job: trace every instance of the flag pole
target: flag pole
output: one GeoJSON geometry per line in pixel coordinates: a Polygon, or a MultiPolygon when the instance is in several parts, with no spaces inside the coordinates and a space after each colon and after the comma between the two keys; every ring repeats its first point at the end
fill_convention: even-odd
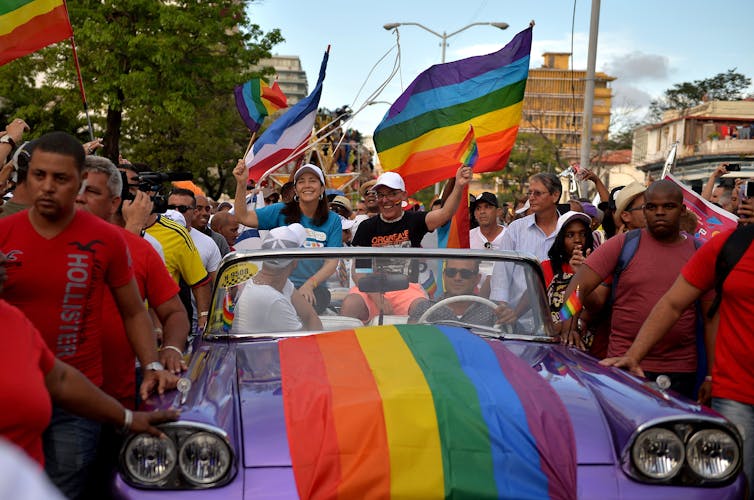
{"type": "MultiPolygon", "coordinates": [[[[82,78],[80,68],[73,32],[72,28],[71,31],[72,34],[70,38],[74,60],[76,70],[80,93],[82,100],[85,113],[87,119],[90,141],[95,141],[93,129],[90,117],[82,78]]],[[[63,3],[68,21],[70,25],[70,16],[68,10],[66,1],[64,0],[63,3]]]]}
{"type": "Polygon", "coordinates": [[[253,144],[254,140],[256,136],[256,132],[255,130],[252,134],[244,154],[243,157],[245,159],[249,152],[253,144]]]}

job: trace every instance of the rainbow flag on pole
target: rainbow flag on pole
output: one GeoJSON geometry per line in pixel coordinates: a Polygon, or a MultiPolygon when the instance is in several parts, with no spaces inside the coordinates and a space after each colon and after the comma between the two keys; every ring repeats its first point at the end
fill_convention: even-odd
{"type": "Polygon", "coordinates": [[[235,309],[235,305],[233,301],[229,291],[226,290],[222,305],[222,330],[226,333],[230,332],[235,315],[234,311],[235,309]]]}
{"type": "Polygon", "coordinates": [[[473,167],[478,158],[478,147],[474,133],[473,125],[469,125],[469,130],[460,147],[459,160],[462,165],[466,166],[473,167]]]}
{"type": "Polygon", "coordinates": [[[561,320],[564,321],[574,316],[580,312],[583,306],[579,295],[579,291],[578,286],[576,289],[566,301],[563,305],[559,313],[561,320]]]}
{"type": "Polygon", "coordinates": [[[266,117],[281,109],[287,108],[287,99],[275,80],[271,86],[264,80],[260,78],[255,78],[241,85],[236,86],[234,92],[236,105],[241,117],[251,132],[254,132],[258,130],[266,117]]]}
{"type": "Polygon", "coordinates": [[[576,498],[576,446],[571,422],[563,403],[546,380],[499,342],[485,340],[459,327],[402,325],[365,328],[282,340],[278,345],[280,359],[284,412],[294,474],[300,498],[362,498],[367,491],[372,498],[576,498]]]}
{"type": "Polygon", "coordinates": [[[532,31],[531,27],[517,34],[511,42],[498,52],[433,66],[418,76],[392,106],[374,132],[374,142],[384,171],[396,171],[403,177],[409,194],[427,186],[452,177],[457,169],[459,148],[473,121],[478,147],[478,158],[474,172],[488,172],[503,169],[508,161],[518,130],[529,65],[532,31]]]}
{"type": "Polygon", "coordinates": [[[69,21],[66,8],[63,0],[0,0],[0,66],[52,44],[73,36],[73,31],[69,21]]]}

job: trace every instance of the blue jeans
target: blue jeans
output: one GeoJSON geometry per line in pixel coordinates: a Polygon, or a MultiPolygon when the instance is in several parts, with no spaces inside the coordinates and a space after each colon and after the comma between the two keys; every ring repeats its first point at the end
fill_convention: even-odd
{"type": "Polygon", "coordinates": [[[73,499],[82,497],[89,476],[89,472],[96,457],[100,431],[100,424],[85,418],[73,415],[54,405],[50,424],[43,434],[43,444],[45,459],[45,471],[50,479],[67,498],[73,499]]]}
{"type": "Polygon", "coordinates": [[[754,497],[754,406],[728,399],[718,398],[712,398],[712,408],[720,413],[734,424],[739,431],[743,439],[743,470],[747,477],[749,492],[749,498],[754,497]]]}

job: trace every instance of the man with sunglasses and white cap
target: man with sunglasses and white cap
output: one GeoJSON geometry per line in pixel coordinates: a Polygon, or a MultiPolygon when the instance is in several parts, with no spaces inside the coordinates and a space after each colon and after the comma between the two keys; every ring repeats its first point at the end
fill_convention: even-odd
{"type": "MultiPolygon", "coordinates": [[[[374,187],[380,212],[378,216],[362,221],[358,227],[352,241],[352,246],[377,247],[419,247],[424,235],[448,222],[458,209],[464,187],[471,181],[472,169],[466,166],[460,166],[456,173],[454,187],[441,209],[428,212],[404,211],[402,204],[408,196],[403,178],[397,172],[385,172],[377,180],[374,187]]],[[[384,304],[378,294],[366,294],[354,288],[344,300],[340,314],[355,317],[367,322],[379,312],[378,303],[382,303],[382,312],[388,314],[406,315],[414,300],[427,298],[420,284],[411,282],[408,289],[386,293],[384,304]]]]}

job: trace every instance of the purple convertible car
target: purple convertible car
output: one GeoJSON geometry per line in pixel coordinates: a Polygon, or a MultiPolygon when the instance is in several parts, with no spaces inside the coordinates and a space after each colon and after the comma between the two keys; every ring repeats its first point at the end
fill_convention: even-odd
{"type": "Polygon", "coordinates": [[[493,251],[343,248],[235,252],[226,257],[218,273],[207,332],[192,343],[188,370],[175,392],[146,401],[150,408],[180,407],[180,420],[162,426],[169,439],[132,434],[122,447],[115,489],[121,498],[421,498],[716,498],[741,498],[745,495],[740,434],[718,413],[664,390],[662,382],[642,380],[617,369],[601,367],[589,354],[561,345],[552,331],[539,265],[527,256],[493,251]],[[329,305],[318,313],[291,297],[292,285],[325,265],[335,270],[327,283],[318,283],[317,297],[329,297],[329,305]],[[360,294],[372,316],[365,321],[340,314],[342,301],[348,294],[360,294]],[[503,286],[506,303],[489,301],[489,275],[498,291],[503,286]]]}

